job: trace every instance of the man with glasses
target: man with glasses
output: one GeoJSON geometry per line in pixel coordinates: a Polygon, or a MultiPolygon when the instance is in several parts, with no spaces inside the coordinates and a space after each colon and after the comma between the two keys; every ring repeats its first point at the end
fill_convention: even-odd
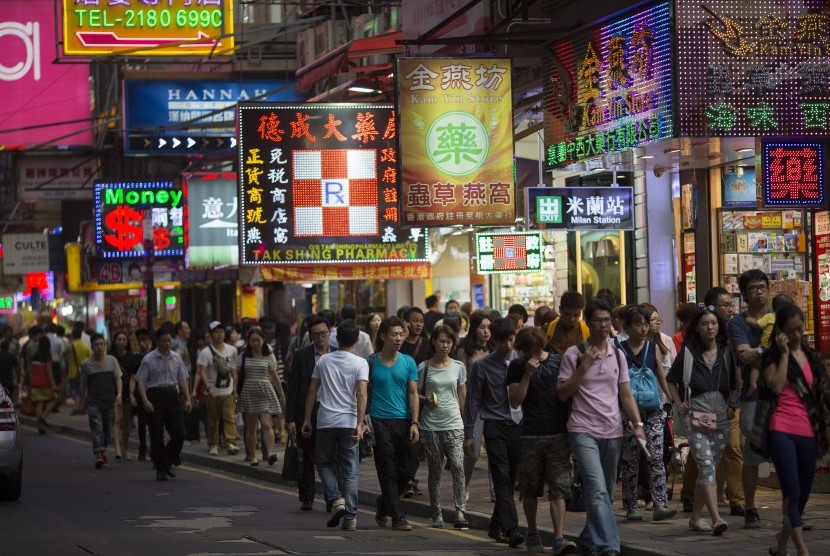
{"type": "Polygon", "coordinates": [[[740,275],[738,283],[741,294],[747,305],[747,311],[734,316],[728,323],[729,338],[733,348],[740,373],[737,379],[741,394],[740,407],[740,429],[745,438],[743,453],[742,481],[746,501],[745,528],[759,528],[761,523],[755,501],[758,473],[758,466],[766,460],[750,448],[748,438],[753,425],[758,396],[757,392],[749,392],[749,374],[753,365],[758,366],[763,352],[760,346],[761,338],[761,329],[750,326],[746,318],[758,320],[768,312],[768,303],[769,281],[765,273],[757,269],[751,269],[740,275]]]}
{"type": "MultiPolygon", "coordinates": [[[[724,490],[729,502],[731,516],[745,516],[745,499],[742,479],[743,459],[740,428],[740,408],[731,400],[730,402],[734,409],[733,416],[730,420],[730,437],[717,471],[717,487],[719,499],[724,497],[724,490]]],[[[718,317],[728,324],[732,318],[733,308],[733,298],[731,293],[723,287],[713,287],[707,291],[704,297],[704,306],[714,307],[714,311],[718,317]]],[[[697,466],[693,458],[689,458],[685,470],[681,497],[684,513],[690,513],[693,508],[694,489],[698,474],[697,466]]]]}
{"type": "Polygon", "coordinates": [[[314,447],[316,440],[317,403],[313,409],[311,415],[311,436],[307,438],[296,434],[304,421],[306,399],[315,366],[322,356],[335,350],[329,344],[330,331],[328,323],[322,316],[316,315],[307,318],[306,323],[311,344],[297,351],[292,358],[286,389],[286,425],[289,436],[295,440],[303,455],[302,476],[298,482],[300,509],[304,511],[312,511],[316,491],[314,461],[314,447]]]}
{"type": "Polygon", "coordinates": [[[586,340],[589,335],[589,329],[585,322],[580,320],[585,304],[585,298],[581,293],[574,291],[567,291],[560,297],[559,317],[553,320],[548,327],[547,332],[548,348],[559,355],[562,356],[569,347],[576,345],[586,340]]]}

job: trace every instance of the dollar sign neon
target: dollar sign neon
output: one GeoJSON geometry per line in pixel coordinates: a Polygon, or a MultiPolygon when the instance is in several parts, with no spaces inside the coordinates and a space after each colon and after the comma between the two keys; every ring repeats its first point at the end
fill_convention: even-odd
{"type": "Polygon", "coordinates": [[[127,251],[142,241],[143,236],[142,229],[143,217],[141,213],[128,207],[120,206],[105,216],[105,223],[108,229],[112,230],[114,234],[108,235],[104,235],[104,240],[119,251],[127,251]]]}
{"type": "Polygon", "coordinates": [[[170,246],[170,233],[168,229],[162,228],[155,228],[153,231],[153,237],[154,247],[157,251],[165,249],[170,246]]]}

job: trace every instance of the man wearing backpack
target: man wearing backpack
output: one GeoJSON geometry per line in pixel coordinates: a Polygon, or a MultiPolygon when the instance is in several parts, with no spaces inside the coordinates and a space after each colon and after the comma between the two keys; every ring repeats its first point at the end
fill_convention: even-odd
{"type": "Polygon", "coordinates": [[[235,444],[237,437],[237,430],[235,416],[236,400],[234,394],[233,376],[237,367],[237,349],[225,343],[225,329],[219,321],[212,321],[209,326],[211,343],[200,352],[197,359],[197,368],[205,387],[205,400],[207,423],[207,436],[210,455],[218,456],[219,444],[219,420],[223,422],[225,439],[227,443],[227,454],[236,455],[240,450],[235,444]]]}
{"type": "Polygon", "coordinates": [[[620,539],[612,504],[616,485],[617,467],[622,444],[623,430],[621,407],[632,422],[635,437],[640,441],[645,441],[643,424],[629,384],[628,366],[619,351],[610,339],[611,326],[611,308],[602,300],[593,300],[585,307],[585,317],[589,327],[588,343],[569,348],[565,353],[561,364],[557,391],[560,401],[572,400],[571,413],[568,422],[569,443],[578,463],[586,510],[586,524],[579,538],[584,551],[595,551],[604,556],[620,556],[620,539]]]}
{"type": "Polygon", "coordinates": [[[546,339],[540,328],[521,329],[515,341],[515,350],[523,355],[509,364],[507,379],[510,404],[513,409],[521,407],[523,412],[523,429],[520,437],[521,447],[517,475],[527,526],[525,544],[528,552],[545,553],[538,533],[536,517],[539,497],[543,496],[546,484],[548,488],[550,514],[552,519],[555,539],[552,549],[554,556],[574,553],[577,545],[564,537],[566,501],[570,496],[571,474],[570,458],[571,454],[567,434],[568,405],[557,398],[557,387],[561,356],[544,350],[546,339]]]}

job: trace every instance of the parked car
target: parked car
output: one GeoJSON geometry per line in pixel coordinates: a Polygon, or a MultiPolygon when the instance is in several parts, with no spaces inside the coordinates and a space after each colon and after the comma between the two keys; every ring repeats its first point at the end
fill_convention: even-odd
{"type": "Polygon", "coordinates": [[[13,401],[4,389],[0,386],[0,501],[11,501],[19,499],[22,490],[23,454],[22,436],[19,421],[13,401]]]}

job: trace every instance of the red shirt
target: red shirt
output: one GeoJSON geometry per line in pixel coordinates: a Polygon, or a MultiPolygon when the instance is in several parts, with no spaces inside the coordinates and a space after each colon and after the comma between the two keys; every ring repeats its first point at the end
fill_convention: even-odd
{"type": "MultiPolygon", "coordinates": [[[[778,402],[771,418],[769,430],[800,436],[814,437],[813,429],[806,409],[790,381],[788,379],[778,396],[778,402]]],[[[808,360],[805,360],[802,370],[807,386],[811,387],[813,383],[813,374],[808,360]]]]}

